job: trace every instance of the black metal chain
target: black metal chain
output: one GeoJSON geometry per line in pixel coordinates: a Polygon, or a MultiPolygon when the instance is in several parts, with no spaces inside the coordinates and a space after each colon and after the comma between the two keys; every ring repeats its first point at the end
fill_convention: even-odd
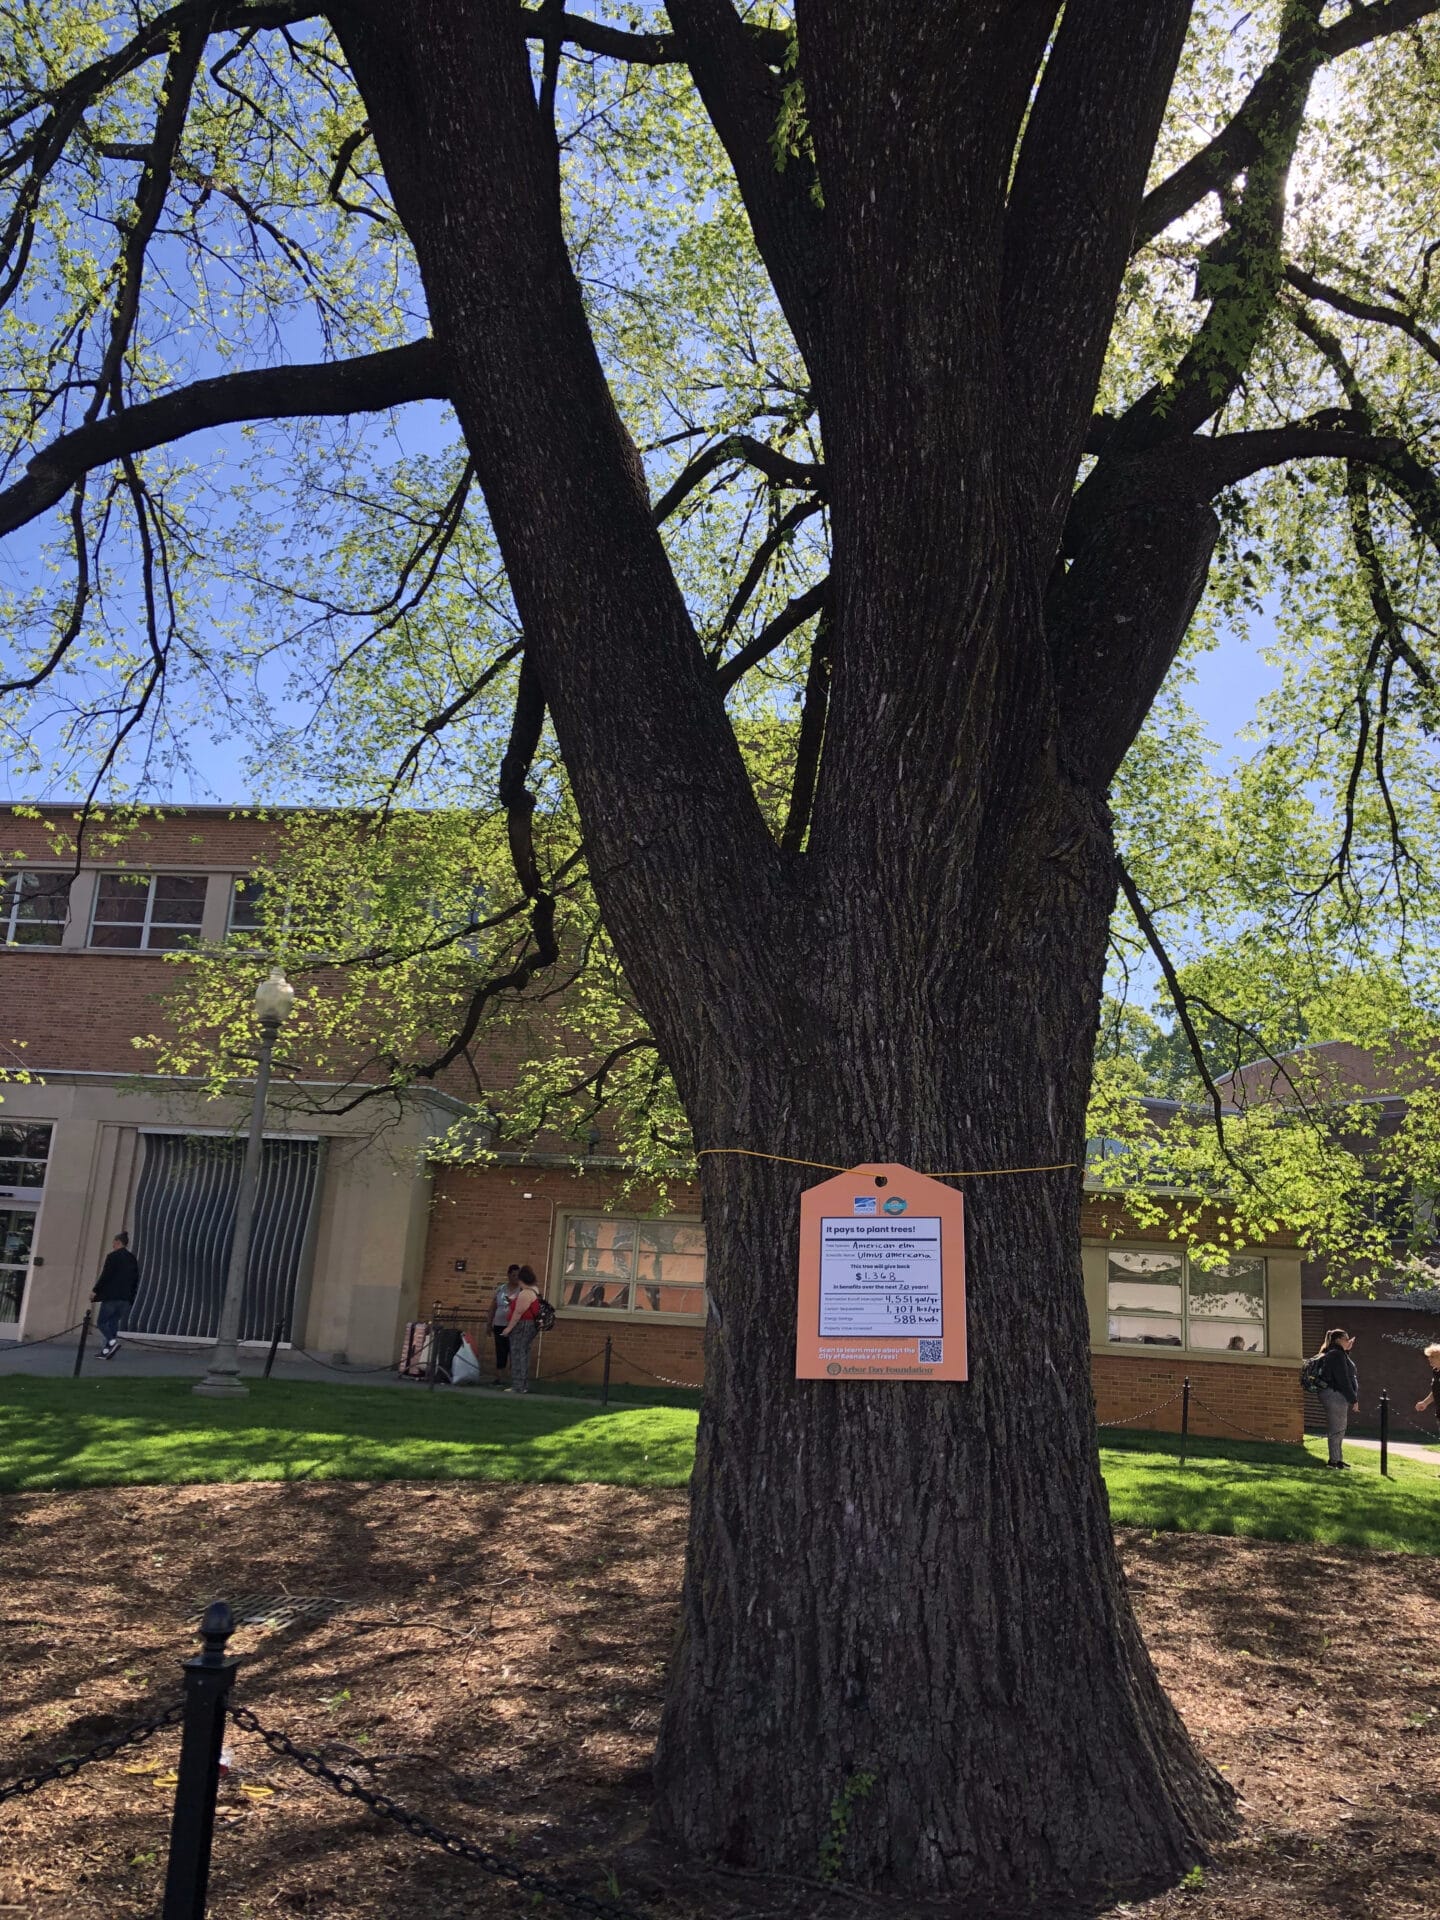
{"type": "Polygon", "coordinates": [[[176,1703],[160,1714],[100,1743],[80,1754],[67,1756],[49,1767],[0,1785],[0,1804],[14,1797],[29,1795],[54,1782],[70,1778],[91,1763],[110,1758],[129,1747],[141,1744],[160,1732],[179,1723],[184,1715],[184,1703],[176,1703]]]}
{"type": "Polygon", "coordinates": [[[542,1392],[547,1381],[557,1380],[576,1372],[581,1368],[603,1358],[605,1349],[603,1347],[592,1354],[578,1361],[569,1367],[546,1373],[542,1376],[536,1375],[536,1383],[538,1390],[542,1392]]]}
{"type": "Polygon", "coordinates": [[[1192,1395],[1191,1403],[1192,1409],[1206,1413],[1234,1432],[1253,1441],[1271,1445],[1282,1445],[1293,1444],[1275,1436],[1268,1436],[1235,1422],[1219,1410],[1211,1408],[1192,1395]]]}
{"type": "Polygon", "coordinates": [[[17,1341],[0,1349],[0,1353],[14,1351],[27,1351],[33,1347],[61,1340],[78,1331],[86,1322],[82,1321],[48,1336],[17,1341]]]}
{"type": "Polygon", "coordinates": [[[1182,1398],[1184,1390],[1159,1403],[1138,1413],[1130,1414],[1121,1419],[1109,1421],[1096,1421],[1097,1429],[1117,1429],[1131,1427],[1136,1421],[1145,1419],[1171,1405],[1182,1398]]]}
{"type": "Polygon", "coordinates": [[[302,1347],[292,1347],[291,1352],[300,1354],[314,1363],[330,1371],[347,1376],[398,1372],[399,1361],[392,1361],[376,1366],[355,1367],[348,1364],[343,1365],[325,1360],[322,1356],[302,1347]]]}
{"type": "Polygon", "coordinates": [[[248,1708],[232,1705],[230,1716],[234,1724],[259,1736],[273,1752],[295,1763],[310,1776],[321,1781],[343,1798],[357,1800],[372,1812],[399,1825],[413,1836],[437,1845],[453,1857],[464,1858],[492,1875],[599,1920],[645,1920],[632,1910],[600,1900],[584,1891],[558,1883],[490,1850],[448,1832],[384,1794],[335,1769],[318,1754],[297,1745],[287,1735],[267,1727],[248,1708]]]}
{"type": "Polygon", "coordinates": [[[621,1360],[664,1385],[689,1391],[703,1391],[703,1382],[683,1382],[657,1373],[631,1357],[621,1353],[616,1347],[613,1351],[614,1358],[621,1360]]]}

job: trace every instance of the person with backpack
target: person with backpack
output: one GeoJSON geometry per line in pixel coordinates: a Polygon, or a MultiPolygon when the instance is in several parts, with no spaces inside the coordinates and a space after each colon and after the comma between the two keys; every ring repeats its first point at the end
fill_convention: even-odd
{"type": "Polygon", "coordinates": [[[1440,1343],[1427,1345],[1424,1350],[1424,1357],[1431,1370],[1431,1391],[1426,1397],[1416,1403],[1415,1410],[1422,1413],[1428,1409],[1432,1411],[1437,1423],[1440,1424],[1440,1343]]]}
{"type": "Polygon", "coordinates": [[[529,1390],[529,1369],[530,1351],[537,1333],[541,1330],[547,1303],[541,1300],[536,1275],[528,1265],[521,1265],[518,1271],[519,1290],[512,1301],[507,1326],[508,1331],[511,1383],[505,1392],[526,1395],[529,1390]]]}
{"type": "Polygon", "coordinates": [[[502,1384],[501,1376],[509,1365],[510,1355],[508,1329],[514,1303],[520,1288],[520,1266],[513,1262],[507,1269],[505,1279],[497,1290],[492,1303],[488,1323],[494,1341],[495,1359],[494,1385],[498,1387],[502,1384]]]}
{"type": "Polygon", "coordinates": [[[1340,1327],[1327,1332],[1321,1348],[1308,1370],[1316,1383],[1326,1418],[1328,1450],[1327,1468],[1349,1470],[1349,1463],[1342,1458],[1342,1447],[1350,1412],[1359,1412],[1359,1381],[1357,1369],[1349,1354],[1355,1339],[1340,1327]]]}

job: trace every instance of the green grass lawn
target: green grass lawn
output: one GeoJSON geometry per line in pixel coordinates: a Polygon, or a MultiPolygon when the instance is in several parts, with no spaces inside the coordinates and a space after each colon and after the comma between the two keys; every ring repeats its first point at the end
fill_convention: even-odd
{"type": "Polygon", "coordinates": [[[691,1471],[696,1415],[692,1410],[650,1406],[600,1411],[593,1402],[541,1400],[339,1384],[253,1381],[248,1399],[218,1400],[197,1398],[188,1380],[116,1379],[100,1381],[0,1377],[0,1492],[111,1485],[305,1479],[471,1479],[607,1483],[630,1486],[684,1486],[691,1471]]]}
{"type": "MultiPolygon", "coordinates": [[[[594,1403],[288,1382],[255,1382],[245,1401],[199,1400],[185,1380],[113,1379],[98,1381],[0,1377],[0,1492],[113,1485],[303,1479],[482,1479],[682,1487],[690,1473],[696,1421],[694,1406],[657,1404],[599,1409],[594,1403]]],[[[1115,1521],[1120,1525],[1440,1554],[1440,1468],[1394,1459],[1389,1481],[1380,1478],[1377,1453],[1352,1448],[1353,1471],[1342,1476],[1319,1469],[1319,1441],[1303,1448],[1196,1440],[1182,1468],[1173,1436],[1110,1432],[1101,1455],[1115,1521]]]]}
{"type": "Polygon", "coordinates": [[[1440,1461],[1433,1467],[1391,1456],[1389,1480],[1380,1476],[1378,1451],[1349,1447],[1350,1473],[1331,1473],[1322,1467],[1324,1440],[1308,1439],[1304,1447],[1192,1439],[1186,1466],[1181,1466],[1175,1437],[1129,1432],[1108,1434],[1101,1458],[1115,1523],[1163,1531],[1183,1531],[1352,1546],[1376,1550],[1440,1555],[1440,1461]]]}

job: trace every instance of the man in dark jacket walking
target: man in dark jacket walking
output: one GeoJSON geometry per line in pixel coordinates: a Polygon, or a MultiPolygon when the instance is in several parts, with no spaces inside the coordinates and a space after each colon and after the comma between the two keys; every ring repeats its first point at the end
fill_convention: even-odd
{"type": "Polygon", "coordinates": [[[101,1358],[111,1359],[120,1345],[119,1336],[138,1290],[139,1272],[137,1259],[129,1249],[129,1233],[122,1231],[116,1235],[92,1295],[92,1300],[99,1304],[98,1325],[103,1337],[101,1358]]]}

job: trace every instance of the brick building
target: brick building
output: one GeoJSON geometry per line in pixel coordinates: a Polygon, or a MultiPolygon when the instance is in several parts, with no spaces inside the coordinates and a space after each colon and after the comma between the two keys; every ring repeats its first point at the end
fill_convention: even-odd
{"type": "MultiPolygon", "coordinates": [[[[208,1101],[193,1082],[157,1073],[134,1039],[164,1029],[166,994],[175,979],[162,956],[191,941],[218,943],[246,926],[248,875],[272,845],[277,823],[199,807],[148,821],[121,844],[78,861],[54,842],[70,816],[54,808],[40,822],[12,816],[0,829],[0,1063],[34,1077],[0,1087],[0,1340],[42,1338],[78,1320],[111,1234],[129,1225],[146,1275],[133,1324],[149,1338],[202,1341],[213,1334],[231,1225],[245,1097],[208,1101]]],[[[375,1366],[397,1357],[406,1322],[441,1309],[478,1319],[510,1261],[532,1265],[560,1315],[538,1354],[538,1375],[598,1379],[607,1337],[616,1381],[702,1381],[705,1250],[697,1187],[672,1180],[664,1209],[600,1151],[578,1158],[547,1142],[478,1166],[433,1165],[430,1149],[465,1107],[445,1085],[407,1095],[382,1133],[369,1112],[315,1116],[276,1103],[269,1119],[245,1332],[258,1341],[285,1319],[297,1344],[375,1366]]],[[[1084,1203],[1082,1252],[1100,1418],[1177,1427],[1182,1378],[1193,1379],[1192,1429],[1222,1435],[1236,1427],[1288,1439],[1300,1434],[1301,1258],[1285,1236],[1237,1255],[1223,1275],[1205,1274],[1157,1229],[1142,1229],[1096,1191],[1084,1203]]]]}
{"type": "MultiPolygon", "coordinates": [[[[117,848],[95,834],[76,858],[71,810],[51,808],[35,819],[0,812],[0,1123],[0,1339],[41,1339],[79,1321],[111,1236],[124,1224],[145,1256],[144,1283],[131,1325],[149,1339],[213,1338],[223,1284],[249,1100],[242,1083],[233,1099],[208,1100],[197,1081],[163,1073],[138,1039],[167,1030],[166,1001],[178,982],[170,955],[192,942],[213,946],[253,925],[253,891],[244,884],[275,843],[280,823],[202,807],[145,820],[117,848]]],[[[285,1320],[297,1345],[358,1358],[389,1358],[415,1306],[429,1220],[426,1144],[453,1125],[462,1103],[438,1088],[406,1097],[381,1128],[370,1110],[323,1118],[303,1111],[308,1099],[330,1091],[312,1065],[302,1062],[288,1084],[279,1082],[268,1115],[243,1335],[260,1342],[285,1320]]]]}
{"type": "MultiPolygon", "coordinates": [[[[1302,1267],[1302,1343],[1307,1354],[1318,1351],[1327,1329],[1341,1325],[1357,1339],[1353,1354],[1362,1382],[1362,1413],[1356,1424],[1374,1425],[1381,1392],[1389,1396],[1397,1434],[1409,1426],[1431,1436],[1437,1428],[1433,1413],[1416,1416],[1413,1404],[1429,1392],[1429,1368],[1423,1357],[1424,1346],[1440,1342],[1440,1246],[1432,1245],[1418,1254],[1408,1248],[1397,1256],[1393,1273],[1361,1278],[1325,1263],[1306,1259],[1302,1267]]],[[[1434,1089],[1434,1064],[1407,1046],[1373,1051],[1348,1042],[1323,1042],[1241,1069],[1229,1090],[1235,1099],[1293,1105],[1302,1100],[1311,1108],[1361,1108],[1368,1114],[1375,1139],[1384,1140],[1401,1128],[1410,1098],[1418,1088],[1434,1089]]],[[[1417,1202],[1420,1228],[1434,1235],[1433,1205],[1417,1202]]],[[[1312,1426],[1323,1426],[1323,1415],[1313,1401],[1306,1408],[1312,1426]]],[[[1396,1217],[1395,1228],[1410,1231],[1417,1219],[1396,1217]]]]}

